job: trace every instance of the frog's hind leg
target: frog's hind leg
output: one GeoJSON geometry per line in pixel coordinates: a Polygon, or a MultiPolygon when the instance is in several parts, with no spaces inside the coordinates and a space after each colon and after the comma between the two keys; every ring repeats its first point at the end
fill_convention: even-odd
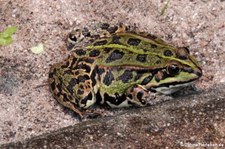
{"type": "Polygon", "coordinates": [[[111,25],[107,23],[101,23],[100,26],[100,28],[104,31],[106,35],[111,36],[113,34],[119,33],[132,32],[136,32],[138,31],[137,28],[136,24],[132,25],[128,25],[123,23],[118,23],[114,25],[111,25]]]}
{"type": "Polygon", "coordinates": [[[83,63],[78,60],[77,61],[74,57],[70,57],[74,59],[70,59],[63,64],[54,64],[50,70],[49,77],[50,90],[53,94],[54,98],[60,103],[68,108],[72,110],[76,113],[82,118],[83,116],[83,112],[81,112],[82,109],[86,109],[90,106],[95,103],[95,99],[94,92],[92,88],[91,79],[89,75],[90,74],[86,72],[87,67],[83,67],[83,63]]]}
{"type": "Polygon", "coordinates": [[[66,86],[65,80],[62,80],[62,77],[60,77],[60,73],[61,65],[57,64],[56,64],[51,67],[49,75],[49,79],[48,79],[50,86],[49,85],[50,91],[51,92],[52,92],[54,98],[61,104],[68,108],[73,110],[76,114],[78,114],[81,119],[83,117],[83,113],[81,112],[77,106],[77,99],[73,97],[70,93],[70,92],[66,86]],[[56,74],[58,75],[53,75],[56,74]]]}
{"type": "Polygon", "coordinates": [[[81,29],[75,28],[77,29],[72,30],[69,34],[67,38],[67,48],[70,52],[71,50],[73,51],[82,47],[84,47],[96,40],[100,38],[109,37],[110,35],[110,33],[106,30],[108,27],[108,25],[101,24],[99,25],[91,26],[88,28],[89,27],[84,27],[81,29]]]}
{"type": "Polygon", "coordinates": [[[81,29],[75,29],[69,33],[68,37],[67,38],[67,48],[69,51],[78,49],[82,47],[84,47],[96,40],[100,38],[111,37],[113,33],[114,34],[124,32],[132,32],[136,30],[136,26],[132,26],[126,25],[122,23],[118,23],[114,25],[111,25],[107,23],[99,23],[96,25],[88,27],[90,28],[84,27],[81,29]]]}
{"type": "Polygon", "coordinates": [[[66,43],[67,47],[68,52],[69,51],[74,50],[80,47],[83,47],[85,44],[85,43],[88,44],[90,40],[91,37],[90,32],[87,28],[82,28],[84,29],[77,29],[73,30],[68,34],[66,43]],[[82,45],[83,43],[84,45],[82,45]]]}

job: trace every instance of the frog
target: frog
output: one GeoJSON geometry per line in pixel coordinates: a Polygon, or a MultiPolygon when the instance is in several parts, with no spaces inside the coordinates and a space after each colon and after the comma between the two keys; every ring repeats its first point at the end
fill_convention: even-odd
{"type": "Polygon", "coordinates": [[[111,26],[106,23],[101,25],[102,35],[92,35],[86,27],[81,31],[71,32],[68,37],[68,49],[72,51],[68,58],[61,62],[55,64],[51,66],[48,79],[50,91],[59,103],[75,112],[80,118],[83,118],[87,109],[97,104],[106,105],[113,108],[136,107],[143,107],[148,105],[149,99],[152,93],[157,92],[162,94],[169,95],[180,90],[198,80],[202,75],[202,70],[198,62],[195,57],[191,55],[189,49],[185,47],[177,47],[169,44],[157,36],[154,35],[147,32],[142,32],[131,28],[123,24],[111,26]],[[76,46],[76,42],[79,45],[78,41],[85,41],[86,43],[85,47],[76,46]]]}

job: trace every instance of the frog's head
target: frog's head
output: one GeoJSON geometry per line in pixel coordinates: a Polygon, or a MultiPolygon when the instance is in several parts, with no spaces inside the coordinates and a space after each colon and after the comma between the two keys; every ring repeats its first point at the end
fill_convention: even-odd
{"type": "Polygon", "coordinates": [[[189,54],[189,50],[186,48],[177,48],[176,51],[176,57],[174,57],[168,58],[168,62],[166,63],[165,67],[161,69],[155,73],[151,82],[152,87],[150,88],[164,94],[171,94],[181,89],[184,87],[189,85],[202,76],[202,71],[199,65],[194,57],[189,54]]]}

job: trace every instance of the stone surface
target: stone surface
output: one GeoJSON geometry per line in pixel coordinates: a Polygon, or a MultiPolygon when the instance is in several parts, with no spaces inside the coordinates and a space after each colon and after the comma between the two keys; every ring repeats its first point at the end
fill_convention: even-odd
{"type": "Polygon", "coordinates": [[[0,0],[0,31],[11,25],[18,26],[18,31],[13,35],[14,43],[6,47],[0,46],[0,139],[0,145],[12,142],[21,142],[14,144],[7,144],[13,148],[26,147],[32,148],[36,145],[51,145],[58,148],[68,145],[86,148],[105,147],[110,144],[116,147],[139,148],[157,145],[163,147],[180,147],[181,143],[224,143],[224,117],[224,113],[225,55],[225,0],[200,1],[178,0],[170,1],[163,15],[159,15],[165,5],[165,1],[153,0],[151,2],[130,0],[131,1],[113,0],[103,1],[75,0],[58,0],[54,1],[46,0],[33,1],[29,0],[20,1],[0,0]],[[158,102],[150,107],[139,109],[131,109],[113,110],[101,109],[109,116],[93,120],[87,119],[81,123],[71,111],[60,106],[52,97],[48,90],[47,81],[48,72],[51,65],[64,59],[70,53],[66,51],[65,41],[67,34],[73,29],[94,26],[100,22],[106,22],[114,24],[120,22],[137,26],[139,30],[146,31],[157,35],[173,45],[188,47],[193,55],[195,55],[202,65],[204,75],[196,84],[197,91],[190,95],[188,92],[175,98],[157,95],[157,99],[166,102],[158,102]],[[30,49],[40,43],[44,44],[44,52],[40,54],[33,54],[30,49]]]}
{"type": "Polygon", "coordinates": [[[171,148],[194,147],[193,145],[200,145],[197,147],[203,147],[203,145],[219,145],[215,148],[225,147],[225,101],[225,94],[224,85],[222,86],[214,86],[214,88],[199,92],[198,95],[193,94],[185,97],[178,96],[175,100],[166,102],[150,107],[135,109],[110,117],[96,119],[87,121],[49,133],[20,142],[3,145],[2,148],[80,148],[140,148],[142,149],[151,147],[152,148],[171,148]]]}

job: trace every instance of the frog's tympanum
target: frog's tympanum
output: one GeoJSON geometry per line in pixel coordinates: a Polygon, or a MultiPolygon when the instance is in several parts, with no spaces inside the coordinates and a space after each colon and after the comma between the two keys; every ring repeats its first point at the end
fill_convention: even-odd
{"type": "MultiPolygon", "coordinates": [[[[146,106],[150,92],[154,91],[166,94],[171,94],[181,89],[196,80],[202,75],[202,71],[199,65],[193,56],[191,56],[187,48],[178,48],[170,45],[161,39],[153,35],[147,33],[130,31],[130,30],[123,26],[119,26],[111,28],[106,24],[102,26],[102,29],[109,32],[103,36],[92,36],[86,28],[82,33],[85,34],[84,37],[90,38],[89,43],[82,48],[74,48],[71,55],[65,60],[52,66],[50,70],[49,77],[50,90],[59,103],[71,109],[81,117],[83,116],[83,110],[88,108],[96,103],[105,104],[115,108],[134,106],[146,106]]],[[[77,37],[71,34],[69,37],[70,40],[77,41],[77,37]]]]}

